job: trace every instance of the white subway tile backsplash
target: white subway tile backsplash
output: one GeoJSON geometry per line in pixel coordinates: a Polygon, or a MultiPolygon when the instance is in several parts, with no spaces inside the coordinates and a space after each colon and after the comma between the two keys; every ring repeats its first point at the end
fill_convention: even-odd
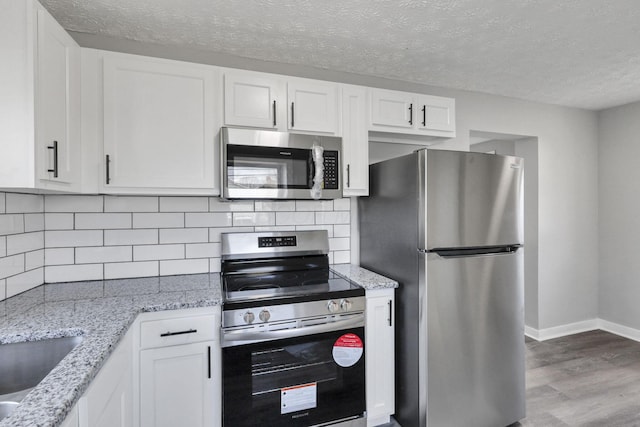
{"type": "Polygon", "coordinates": [[[333,264],[347,264],[351,262],[350,259],[350,251],[336,251],[331,253],[333,253],[333,264]]]}
{"type": "Polygon", "coordinates": [[[159,276],[159,265],[158,261],[148,261],[146,262],[138,262],[112,263],[104,264],[104,278],[107,279],[131,278],[138,277],[144,277],[159,276]]]}
{"type": "Polygon", "coordinates": [[[316,224],[350,224],[350,213],[342,211],[338,212],[333,211],[331,212],[315,212],[316,220],[316,224]]]}
{"type": "Polygon", "coordinates": [[[104,244],[109,246],[116,245],[130,245],[153,244],[157,244],[159,231],[156,229],[137,229],[133,230],[104,230],[104,244]]]}
{"type": "Polygon", "coordinates": [[[45,231],[45,247],[49,248],[64,247],[100,246],[103,245],[103,230],[66,230],[64,231],[45,231]]]}
{"type": "Polygon", "coordinates": [[[220,212],[213,212],[209,213],[185,213],[185,227],[224,227],[231,226],[233,218],[232,213],[220,212]]]}
{"type": "Polygon", "coordinates": [[[104,196],[104,212],[159,212],[159,201],[158,197],[142,196],[104,196]]]}
{"type": "Polygon", "coordinates": [[[6,294],[7,298],[18,294],[41,285],[44,281],[44,268],[39,268],[29,271],[10,277],[6,279],[6,294]]]}
{"type": "Polygon", "coordinates": [[[233,226],[275,226],[275,213],[271,212],[234,212],[233,215],[233,226]]]}
{"type": "Polygon", "coordinates": [[[183,229],[160,229],[159,232],[160,244],[176,243],[194,243],[209,242],[209,237],[208,228],[187,228],[183,229]]]}
{"type": "Polygon", "coordinates": [[[75,248],[52,248],[54,249],[45,248],[44,253],[45,261],[45,265],[48,266],[59,265],[74,264],[75,260],[75,248]]]}
{"type": "Polygon", "coordinates": [[[49,213],[56,212],[76,213],[81,212],[102,212],[103,210],[104,201],[103,196],[73,195],[45,195],[45,212],[49,213]]]}
{"type": "Polygon", "coordinates": [[[7,255],[11,255],[32,251],[44,248],[44,232],[40,231],[41,232],[26,233],[6,236],[7,255]]]}
{"type": "Polygon", "coordinates": [[[24,231],[24,215],[16,214],[2,214],[0,217],[0,236],[5,235],[23,233],[24,231]]]}
{"type": "Polygon", "coordinates": [[[24,220],[25,232],[44,231],[45,227],[44,226],[44,213],[36,213],[34,214],[24,214],[24,220]]]}
{"type": "Polygon", "coordinates": [[[160,197],[159,202],[160,212],[209,212],[209,201],[207,197],[160,197]]]}
{"type": "Polygon", "coordinates": [[[218,228],[209,228],[209,242],[221,242],[221,233],[229,233],[233,232],[237,233],[246,232],[250,232],[255,231],[254,227],[222,227],[218,228]]]}
{"type": "Polygon", "coordinates": [[[331,251],[348,251],[350,248],[350,239],[348,238],[330,238],[329,241],[329,247],[331,251]]]}
{"type": "Polygon", "coordinates": [[[222,201],[218,198],[210,197],[209,200],[209,211],[214,212],[227,212],[250,211],[254,211],[254,201],[222,201]]]}
{"type": "Polygon", "coordinates": [[[183,274],[190,274],[205,273],[209,272],[209,259],[190,259],[188,260],[174,260],[160,261],[160,276],[183,274]]]}
{"type": "Polygon", "coordinates": [[[9,256],[0,258],[0,279],[2,279],[21,273],[25,271],[25,258],[24,254],[19,254],[17,255],[9,256]]]}
{"type": "Polygon", "coordinates": [[[41,195],[10,193],[6,193],[6,213],[40,213],[44,212],[44,197],[41,195]]]}
{"type": "Polygon", "coordinates": [[[221,251],[221,247],[220,243],[197,243],[193,244],[186,244],[186,258],[219,258],[221,251]]]}
{"type": "Polygon", "coordinates": [[[221,270],[221,259],[219,258],[213,258],[209,260],[209,272],[212,273],[219,273],[221,270]]]}
{"type": "Polygon", "coordinates": [[[300,200],[295,201],[297,211],[333,211],[333,200],[312,200],[308,201],[300,200]]]}
{"type": "Polygon", "coordinates": [[[283,225],[310,225],[315,223],[315,212],[276,212],[276,225],[280,226],[283,225]]]}
{"type": "Polygon", "coordinates": [[[334,232],[333,238],[334,237],[350,237],[351,233],[351,228],[350,224],[337,224],[333,226],[334,232]]]}
{"type": "Polygon", "coordinates": [[[184,259],[185,249],[183,244],[170,244],[166,245],[155,245],[133,246],[133,260],[136,261],[161,260],[174,259],[184,259]]]}
{"type": "Polygon", "coordinates": [[[132,213],[77,213],[75,216],[75,229],[124,229],[131,228],[132,222],[132,213]]]}
{"type": "Polygon", "coordinates": [[[83,264],[81,265],[71,265],[49,266],[45,266],[45,276],[44,280],[46,283],[67,282],[91,280],[103,280],[103,264],[83,264]]]}
{"type": "Polygon", "coordinates": [[[216,197],[43,195],[8,193],[0,192],[0,300],[42,283],[180,274],[220,272],[220,233],[277,230],[281,231],[326,229],[330,238],[330,262],[341,263],[350,262],[350,199],[315,201],[222,201],[216,197]]]}
{"type": "Polygon", "coordinates": [[[185,213],[133,213],[133,228],[181,228],[185,226],[185,213]]]}
{"type": "Polygon", "coordinates": [[[75,248],[75,264],[81,264],[105,263],[114,262],[128,262],[132,261],[132,246],[103,246],[99,247],[91,247],[75,248]]]}
{"type": "Polygon", "coordinates": [[[286,201],[255,201],[255,212],[265,212],[292,211],[296,211],[296,202],[292,200],[286,201]]]}
{"type": "Polygon", "coordinates": [[[43,267],[45,266],[45,250],[43,249],[25,253],[25,270],[30,270],[43,267]]]}
{"type": "Polygon", "coordinates": [[[326,230],[329,238],[335,237],[334,236],[334,230],[333,232],[334,226],[332,225],[300,225],[295,227],[295,230],[299,231],[318,230],[326,230]]]}
{"type": "Polygon", "coordinates": [[[52,230],[72,230],[74,227],[74,213],[44,213],[45,228],[47,231],[52,230]]]}
{"type": "Polygon", "coordinates": [[[337,199],[333,201],[333,210],[336,211],[350,211],[351,209],[351,200],[348,198],[343,198],[341,199],[337,199]]]}

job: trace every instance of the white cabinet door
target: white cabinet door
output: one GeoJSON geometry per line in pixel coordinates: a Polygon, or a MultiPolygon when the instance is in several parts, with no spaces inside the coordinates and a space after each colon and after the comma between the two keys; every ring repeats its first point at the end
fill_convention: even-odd
{"type": "Polygon", "coordinates": [[[365,330],[367,346],[366,357],[366,380],[367,426],[374,426],[389,423],[391,415],[395,412],[394,345],[394,289],[367,290],[366,323],[365,330]]]}
{"type": "Polygon", "coordinates": [[[371,89],[371,119],[372,129],[377,126],[403,129],[413,129],[414,115],[414,101],[413,94],[409,93],[377,89],[371,89]]]}
{"type": "Polygon", "coordinates": [[[369,147],[367,125],[367,88],[358,86],[342,85],[343,134],[342,140],[343,148],[342,152],[343,196],[369,196],[369,147]]]}
{"type": "Polygon", "coordinates": [[[435,96],[420,95],[418,99],[419,108],[417,122],[418,120],[418,129],[438,131],[455,132],[455,99],[435,96]]]}
{"type": "Polygon", "coordinates": [[[248,73],[240,71],[226,71],[224,77],[224,124],[230,126],[242,126],[274,129],[284,124],[284,116],[278,113],[286,108],[282,97],[284,82],[260,73],[248,73]]]}
{"type": "Polygon", "coordinates": [[[140,375],[141,427],[173,427],[178,426],[201,427],[214,427],[220,425],[220,412],[216,410],[220,396],[215,393],[215,375],[212,357],[217,352],[214,341],[144,350],[140,352],[140,375]]]}
{"type": "Polygon", "coordinates": [[[46,187],[68,189],[67,186],[56,187],[54,183],[79,184],[80,169],[79,122],[80,49],[75,42],[47,11],[39,10],[37,15],[38,23],[37,75],[38,80],[36,102],[37,100],[37,126],[38,156],[43,160],[38,168],[40,180],[52,181],[46,187]]]}
{"type": "Polygon", "coordinates": [[[79,402],[79,427],[133,427],[133,334],[131,329],[118,345],[89,387],[87,391],[79,402]]]}
{"type": "Polygon", "coordinates": [[[216,163],[214,157],[215,118],[214,105],[214,68],[208,66],[127,55],[104,54],[104,179],[103,192],[179,192],[184,189],[198,189],[205,193],[214,193],[214,171],[216,163]]]}
{"type": "Polygon", "coordinates": [[[80,190],[79,110],[80,65],[79,60],[80,50],[77,44],[39,3],[33,0],[5,1],[0,16],[0,50],[2,57],[0,64],[0,90],[2,97],[0,104],[0,137],[3,141],[0,159],[0,188],[37,189],[49,189],[63,191],[76,191],[80,190]]]}
{"type": "Polygon", "coordinates": [[[287,88],[288,110],[288,129],[292,131],[300,131],[319,132],[339,135],[339,118],[338,85],[333,83],[301,79],[293,79],[288,82],[287,88]]]}

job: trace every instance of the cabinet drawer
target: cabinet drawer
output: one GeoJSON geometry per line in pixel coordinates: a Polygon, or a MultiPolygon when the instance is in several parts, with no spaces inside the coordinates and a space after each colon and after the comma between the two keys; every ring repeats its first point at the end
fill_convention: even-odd
{"type": "Polygon", "coordinates": [[[215,316],[211,315],[206,315],[202,316],[198,316],[148,321],[141,322],[141,328],[140,341],[141,349],[184,344],[205,341],[218,341],[217,336],[217,327],[218,323],[215,316]]]}

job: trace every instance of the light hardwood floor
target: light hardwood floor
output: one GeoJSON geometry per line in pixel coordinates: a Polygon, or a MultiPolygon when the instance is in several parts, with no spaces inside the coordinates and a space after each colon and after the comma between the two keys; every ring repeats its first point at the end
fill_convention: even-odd
{"type": "Polygon", "coordinates": [[[572,426],[615,427],[640,426],[640,343],[601,331],[593,331],[541,342],[526,338],[526,356],[527,418],[513,426],[539,427],[572,426]]]}
{"type": "MultiPolygon", "coordinates": [[[[527,418],[509,427],[640,427],[640,343],[602,331],[593,331],[541,342],[526,338],[526,362],[527,418]]],[[[384,427],[401,427],[394,422],[384,427]]]]}

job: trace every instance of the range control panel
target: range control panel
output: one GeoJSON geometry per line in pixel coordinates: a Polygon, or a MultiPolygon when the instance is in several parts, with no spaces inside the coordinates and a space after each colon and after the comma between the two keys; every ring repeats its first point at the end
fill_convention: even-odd
{"type": "Polygon", "coordinates": [[[258,248],[277,247],[283,247],[296,246],[297,244],[296,236],[280,236],[276,237],[258,237],[258,248]]]}

